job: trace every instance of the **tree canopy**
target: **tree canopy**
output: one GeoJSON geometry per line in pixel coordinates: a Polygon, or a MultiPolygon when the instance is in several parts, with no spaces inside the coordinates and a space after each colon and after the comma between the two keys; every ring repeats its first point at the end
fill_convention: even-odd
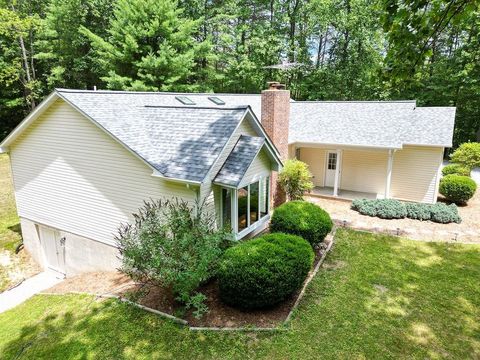
{"type": "Polygon", "coordinates": [[[285,82],[296,100],[365,100],[418,99],[418,106],[457,106],[454,146],[477,139],[480,123],[480,8],[478,0],[372,0],[167,0],[0,0],[0,138],[4,137],[39,101],[56,87],[88,89],[93,87],[124,90],[203,91],[245,93],[258,93],[269,79],[285,82]]]}

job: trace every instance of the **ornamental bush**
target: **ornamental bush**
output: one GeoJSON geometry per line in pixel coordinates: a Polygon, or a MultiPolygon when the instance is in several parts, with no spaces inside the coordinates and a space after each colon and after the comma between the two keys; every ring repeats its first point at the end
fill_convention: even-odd
{"type": "Polygon", "coordinates": [[[413,219],[425,221],[431,219],[431,204],[415,203],[405,203],[405,205],[407,213],[407,217],[413,219]]]}
{"type": "Polygon", "coordinates": [[[134,216],[134,222],[130,224],[125,224],[121,226],[116,237],[122,260],[122,265],[120,270],[136,280],[152,285],[171,288],[178,300],[184,303],[187,308],[193,307],[195,316],[199,317],[208,310],[204,304],[205,296],[196,291],[200,285],[215,275],[218,263],[223,253],[223,248],[228,235],[215,227],[215,218],[204,211],[201,205],[192,206],[184,200],[177,200],[167,201],[159,200],[145,203],[134,216]]]}
{"type": "Polygon", "coordinates": [[[244,309],[265,308],[279,303],[301,287],[312,266],[314,259],[314,254],[312,248],[305,240],[298,236],[279,233],[272,233],[259,238],[247,241],[228,249],[224,254],[219,266],[218,274],[219,292],[221,300],[228,305],[244,309]]]}
{"type": "Polygon", "coordinates": [[[304,193],[313,189],[312,177],[307,164],[296,159],[291,159],[286,161],[283,168],[279,174],[278,183],[287,195],[289,200],[299,200],[303,199],[303,195],[304,193]]]}
{"type": "Polygon", "coordinates": [[[449,223],[453,222],[460,223],[461,219],[458,213],[457,205],[453,204],[447,205],[443,203],[438,203],[430,205],[431,215],[431,221],[439,223],[449,223]]]}
{"type": "Polygon", "coordinates": [[[290,201],[276,208],[272,216],[270,227],[272,232],[281,232],[301,236],[313,246],[317,245],[324,240],[326,236],[332,229],[333,223],[328,213],[318,206],[312,203],[304,201],[290,201]]]}
{"type": "Polygon", "coordinates": [[[465,204],[469,199],[473,197],[477,187],[476,182],[472,179],[468,177],[454,174],[450,174],[442,178],[440,182],[439,192],[443,195],[449,200],[458,204],[465,204]]]}
{"type": "Polygon", "coordinates": [[[460,164],[469,169],[472,169],[476,167],[480,167],[480,143],[476,142],[472,142],[470,143],[464,143],[459,146],[454,152],[451,156],[452,162],[460,164]]]}
{"type": "Polygon", "coordinates": [[[459,164],[450,164],[445,166],[442,170],[442,175],[445,176],[447,175],[454,174],[465,176],[470,176],[471,171],[470,170],[470,169],[466,167],[459,164]]]}
{"type": "Polygon", "coordinates": [[[397,200],[391,199],[377,199],[373,200],[365,199],[357,199],[352,202],[352,209],[357,211],[364,215],[373,216],[385,219],[394,219],[405,218],[407,215],[407,211],[404,203],[397,200]]]}
{"type": "MultiPolygon", "coordinates": [[[[403,217],[419,220],[429,220],[441,223],[447,223],[454,222],[458,223],[462,222],[455,204],[448,205],[441,203],[434,204],[412,203],[405,203],[394,200],[394,201],[400,203],[405,208],[405,215],[403,217]]],[[[357,199],[352,202],[351,208],[365,215],[381,217],[385,215],[385,210],[387,207],[390,215],[395,212],[391,209],[397,209],[396,214],[402,215],[403,211],[398,204],[393,207],[385,205],[393,202],[389,199],[379,199],[373,200],[361,199],[357,199]]]]}

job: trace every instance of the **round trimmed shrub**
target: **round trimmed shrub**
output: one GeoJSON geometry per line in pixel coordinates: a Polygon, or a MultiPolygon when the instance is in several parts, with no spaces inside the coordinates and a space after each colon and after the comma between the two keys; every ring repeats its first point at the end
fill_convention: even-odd
{"type": "Polygon", "coordinates": [[[465,176],[470,176],[471,171],[470,170],[470,169],[466,167],[459,164],[450,164],[445,166],[442,170],[442,175],[445,176],[452,174],[455,174],[465,176]]]}
{"type": "Polygon", "coordinates": [[[259,238],[247,241],[226,250],[220,263],[218,271],[218,277],[220,297],[223,302],[231,306],[245,309],[262,308],[272,306],[279,303],[301,287],[312,266],[314,258],[314,253],[308,242],[298,236],[279,233],[272,233],[259,238]]]}
{"type": "Polygon", "coordinates": [[[473,197],[477,187],[476,182],[472,179],[468,177],[454,174],[450,174],[442,178],[440,182],[439,192],[443,195],[449,200],[456,203],[461,204],[466,203],[469,199],[473,197]]]}
{"type": "Polygon", "coordinates": [[[324,240],[326,236],[332,229],[333,223],[328,213],[318,206],[312,203],[304,201],[290,201],[276,208],[272,216],[270,227],[272,232],[279,232],[301,236],[313,246],[317,245],[324,240]]]}

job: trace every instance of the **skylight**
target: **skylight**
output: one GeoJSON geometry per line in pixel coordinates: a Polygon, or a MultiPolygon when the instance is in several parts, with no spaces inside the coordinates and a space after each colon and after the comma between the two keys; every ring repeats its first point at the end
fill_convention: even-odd
{"type": "Polygon", "coordinates": [[[186,96],[176,96],[175,98],[183,104],[186,105],[195,105],[196,103],[192,100],[186,96]]]}
{"type": "Polygon", "coordinates": [[[217,105],[225,105],[225,102],[218,97],[208,97],[208,99],[217,105]]]}

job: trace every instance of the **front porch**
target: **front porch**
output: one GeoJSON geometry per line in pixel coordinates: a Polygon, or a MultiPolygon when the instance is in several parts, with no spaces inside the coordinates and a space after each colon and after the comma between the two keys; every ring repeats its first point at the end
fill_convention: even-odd
{"type": "Polygon", "coordinates": [[[337,199],[350,201],[356,199],[373,199],[384,198],[384,194],[380,194],[368,192],[353,191],[351,190],[338,189],[336,197],[334,194],[334,187],[326,187],[316,186],[308,195],[310,196],[328,198],[333,198],[337,199]]]}

